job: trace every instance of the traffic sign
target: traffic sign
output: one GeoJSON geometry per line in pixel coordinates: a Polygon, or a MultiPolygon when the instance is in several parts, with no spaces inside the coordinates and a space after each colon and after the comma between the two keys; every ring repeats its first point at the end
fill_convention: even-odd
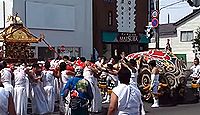
{"type": "Polygon", "coordinates": [[[157,18],[153,18],[152,21],[152,26],[155,27],[153,28],[158,27],[159,22],[157,18]]]}
{"type": "Polygon", "coordinates": [[[157,18],[159,14],[158,11],[159,10],[153,10],[151,15],[153,19],[154,18],[157,18]]]}

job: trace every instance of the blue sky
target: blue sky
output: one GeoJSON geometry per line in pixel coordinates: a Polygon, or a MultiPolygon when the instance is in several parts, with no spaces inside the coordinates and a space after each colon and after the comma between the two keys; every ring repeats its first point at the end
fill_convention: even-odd
{"type": "MultiPolygon", "coordinates": [[[[163,24],[168,23],[168,13],[170,18],[169,22],[172,23],[176,22],[177,21],[191,13],[192,13],[192,12],[194,8],[190,6],[189,5],[186,1],[179,3],[175,5],[165,8],[160,11],[160,24],[163,24]]],[[[161,8],[167,5],[180,1],[181,0],[158,0],[160,1],[160,5],[159,7],[161,8]]]]}

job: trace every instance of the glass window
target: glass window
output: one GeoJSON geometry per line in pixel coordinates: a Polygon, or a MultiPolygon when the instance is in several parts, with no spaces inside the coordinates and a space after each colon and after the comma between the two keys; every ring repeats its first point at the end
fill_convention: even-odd
{"type": "Polygon", "coordinates": [[[191,42],[193,39],[193,35],[194,37],[193,31],[181,31],[181,42],[191,42]]]}
{"type": "MultiPolygon", "coordinates": [[[[48,47],[38,47],[38,59],[41,60],[47,60],[49,58],[54,58],[55,56],[53,51],[48,47]]],[[[54,47],[51,48],[56,49],[54,47]]]]}

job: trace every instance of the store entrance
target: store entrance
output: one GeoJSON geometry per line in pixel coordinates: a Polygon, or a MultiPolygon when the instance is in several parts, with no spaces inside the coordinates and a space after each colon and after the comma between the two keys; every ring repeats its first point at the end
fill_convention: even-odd
{"type": "Polygon", "coordinates": [[[123,52],[125,52],[125,54],[128,54],[130,51],[129,52],[130,48],[129,44],[124,44],[126,43],[122,44],[112,44],[111,51],[111,56],[114,57],[120,58],[120,54],[123,52]]]}

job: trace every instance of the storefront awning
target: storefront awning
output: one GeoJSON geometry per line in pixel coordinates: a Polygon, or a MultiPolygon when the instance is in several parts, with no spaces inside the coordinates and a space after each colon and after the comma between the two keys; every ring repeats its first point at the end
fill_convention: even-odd
{"type": "Polygon", "coordinates": [[[150,41],[147,37],[146,35],[142,34],[141,33],[139,43],[144,44],[148,44],[150,41]]]}
{"type": "Polygon", "coordinates": [[[120,43],[124,42],[125,43],[134,42],[138,42],[138,38],[136,34],[132,33],[128,33],[116,32],[102,32],[102,40],[103,42],[112,43],[120,43]]]}
{"type": "Polygon", "coordinates": [[[105,42],[117,42],[118,40],[117,41],[118,33],[116,32],[103,32],[102,35],[102,41],[105,42]]]}

